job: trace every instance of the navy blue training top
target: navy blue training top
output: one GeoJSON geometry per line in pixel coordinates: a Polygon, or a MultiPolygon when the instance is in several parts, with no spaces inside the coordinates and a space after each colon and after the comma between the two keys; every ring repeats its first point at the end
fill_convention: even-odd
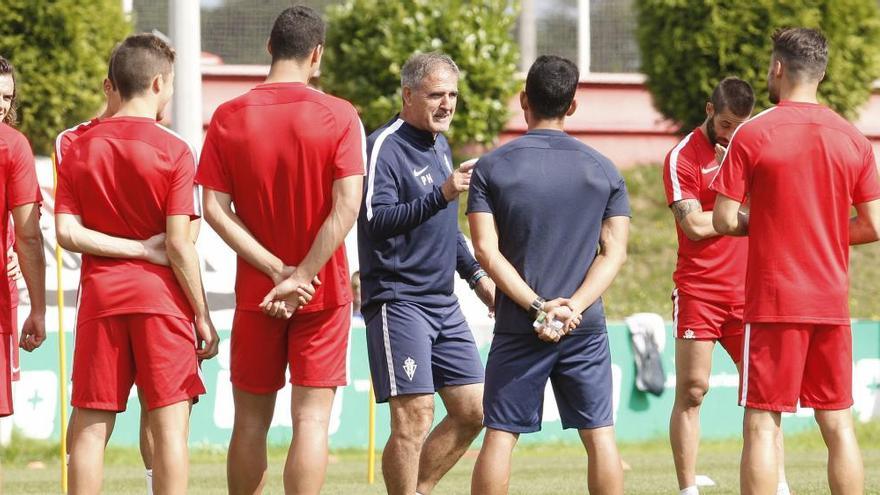
{"type": "Polygon", "coordinates": [[[479,268],[458,227],[458,200],[447,202],[440,188],[452,171],[452,153],[445,136],[418,129],[396,117],[367,137],[368,165],[363,205],[358,220],[358,244],[362,306],[397,300],[415,301],[428,304],[445,305],[455,302],[453,269],[463,278],[470,278],[479,268]]]}
{"type": "MultiPolygon", "coordinates": [[[[468,203],[468,213],[481,212],[493,213],[497,227],[500,252],[517,270],[529,286],[548,301],[558,297],[570,297],[582,283],[597,253],[601,224],[604,219],[615,216],[630,216],[630,208],[624,181],[612,162],[598,152],[562,131],[538,129],[512,141],[483,156],[476,165],[471,182],[468,203]]],[[[533,333],[532,317],[499,289],[496,294],[495,333],[533,333]]],[[[605,318],[601,297],[584,312],[582,321],[576,331],[580,333],[597,333],[605,331],[605,318]]]]}

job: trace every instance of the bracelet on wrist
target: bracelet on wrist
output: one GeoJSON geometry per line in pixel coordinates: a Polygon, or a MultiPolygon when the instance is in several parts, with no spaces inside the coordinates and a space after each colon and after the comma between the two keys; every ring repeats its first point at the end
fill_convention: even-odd
{"type": "Polygon", "coordinates": [[[482,269],[478,269],[468,280],[468,284],[471,290],[475,289],[477,282],[481,279],[488,276],[488,273],[482,269]]]}

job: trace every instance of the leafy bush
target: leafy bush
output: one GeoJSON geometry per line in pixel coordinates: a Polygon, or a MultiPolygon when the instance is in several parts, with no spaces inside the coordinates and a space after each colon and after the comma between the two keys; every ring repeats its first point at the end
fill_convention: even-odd
{"type": "Polygon", "coordinates": [[[2,0],[0,11],[0,54],[9,59],[16,67],[18,101],[19,105],[19,128],[30,139],[35,152],[45,154],[50,153],[55,136],[63,129],[94,116],[103,102],[101,83],[107,72],[107,60],[114,44],[124,38],[130,29],[119,0],[2,0]]]}
{"type": "Polygon", "coordinates": [[[522,83],[515,77],[518,59],[517,46],[511,36],[517,12],[508,0],[411,0],[403,3],[383,0],[350,0],[342,5],[327,7],[327,47],[321,73],[321,85],[329,92],[352,102],[358,109],[368,132],[380,126],[400,110],[401,102],[400,71],[405,61],[415,52],[441,51],[452,57],[461,70],[457,113],[449,133],[450,141],[460,144],[471,143],[490,144],[503,128],[508,118],[508,103],[522,83]]]}
{"type": "Polygon", "coordinates": [[[826,76],[819,89],[820,100],[845,116],[852,117],[869,96],[872,83],[880,74],[880,53],[876,48],[880,42],[880,14],[876,0],[759,0],[735,3],[713,0],[637,0],[638,20],[638,35],[642,56],[642,70],[647,76],[656,107],[667,117],[682,124],[685,131],[703,122],[705,101],[717,82],[725,76],[734,75],[749,81],[756,90],[758,109],[768,107],[766,80],[772,46],[770,35],[778,27],[801,27],[820,28],[829,40],[830,54],[826,76]]]}

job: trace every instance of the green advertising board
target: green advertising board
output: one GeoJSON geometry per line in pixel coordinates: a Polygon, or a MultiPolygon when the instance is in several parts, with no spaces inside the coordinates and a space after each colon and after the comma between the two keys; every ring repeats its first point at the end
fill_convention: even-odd
{"type": "MultiPolygon", "coordinates": [[[[662,360],[667,376],[664,393],[658,397],[637,390],[635,386],[635,367],[629,333],[625,324],[618,322],[609,325],[613,370],[617,435],[620,440],[635,441],[666,436],[674,392],[674,348],[668,325],[662,360]]],[[[50,333],[47,342],[34,354],[23,353],[22,381],[16,384],[14,425],[24,436],[48,439],[59,439],[58,366],[57,333],[50,333]]],[[[352,328],[349,385],[339,390],[330,425],[331,448],[365,448],[368,440],[369,374],[364,327],[352,328]]],[[[190,440],[193,445],[206,444],[220,446],[228,445],[233,421],[233,406],[229,375],[229,330],[219,332],[223,340],[219,357],[204,363],[202,368],[209,392],[193,409],[190,440]]],[[[741,433],[742,409],[737,406],[738,377],[736,369],[723,349],[716,345],[709,393],[702,408],[702,438],[736,437],[741,433]]],[[[861,422],[880,416],[880,322],[858,320],[854,325],[854,413],[861,422]]],[[[577,434],[562,431],[552,392],[545,390],[544,422],[542,432],[521,436],[521,442],[577,441],[577,434]]],[[[138,440],[138,401],[133,389],[127,411],[119,416],[112,440],[115,445],[135,445],[138,440]]],[[[270,435],[271,443],[287,443],[291,437],[288,387],[279,394],[270,435]]],[[[785,431],[796,431],[813,427],[812,410],[805,409],[784,416],[785,431]]],[[[383,446],[389,430],[388,405],[377,405],[376,425],[377,445],[383,446]]],[[[435,417],[438,421],[445,414],[438,400],[435,417]]],[[[480,350],[484,360],[489,348],[486,343],[480,350]]],[[[71,351],[68,345],[68,364],[71,363],[71,351]]]]}

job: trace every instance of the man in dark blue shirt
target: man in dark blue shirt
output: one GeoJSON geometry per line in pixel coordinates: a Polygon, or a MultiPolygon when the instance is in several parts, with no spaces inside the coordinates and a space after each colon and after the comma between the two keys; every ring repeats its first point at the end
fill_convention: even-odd
{"type": "Polygon", "coordinates": [[[498,285],[495,333],[487,362],[484,401],[486,435],[474,471],[471,493],[488,494],[508,493],[511,453],[520,433],[540,431],[545,383],[551,381],[564,428],[576,428],[589,455],[588,486],[591,493],[623,494],[623,477],[613,429],[611,362],[601,295],[610,285],[625,260],[630,211],[624,181],[610,160],[563,131],[564,119],[575,111],[578,70],[572,62],[559,57],[540,56],[530,69],[521,99],[529,133],[481,157],[474,170],[468,201],[468,215],[478,260],[498,285]]]}
{"type": "Polygon", "coordinates": [[[367,184],[358,224],[362,309],[366,324],[370,366],[377,402],[390,402],[392,432],[383,453],[382,469],[388,494],[429,493],[444,474],[455,464],[482,428],[483,369],[472,334],[454,296],[454,269],[468,282],[492,311],[495,287],[469,251],[457,221],[459,193],[468,189],[473,163],[466,163],[453,171],[451,148],[442,133],[449,129],[457,98],[458,67],[448,56],[432,53],[413,55],[401,71],[403,107],[399,115],[369,136],[367,184]],[[433,423],[434,392],[439,392],[448,414],[428,436],[433,423]]]}

